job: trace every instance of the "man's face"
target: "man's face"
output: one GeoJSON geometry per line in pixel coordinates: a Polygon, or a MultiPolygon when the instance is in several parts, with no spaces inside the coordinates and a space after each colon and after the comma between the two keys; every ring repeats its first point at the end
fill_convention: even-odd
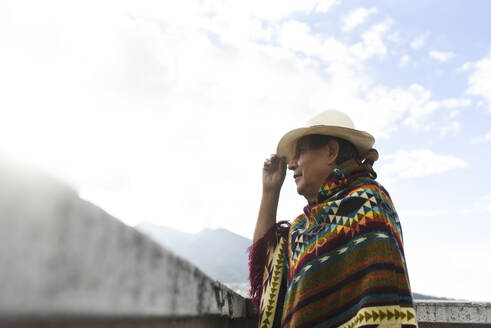
{"type": "Polygon", "coordinates": [[[316,149],[310,149],[305,137],[297,141],[296,149],[296,153],[293,159],[288,164],[288,168],[293,171],[293,175],[297,186],[297,192],[305,197],[308,201],[313,202],[317,200],[317,194],[319,189],[322,185],[327,177],[332,171],[336,167],[335,162],[335,157],[331,148],[331,142],[323,147],[316,149]]]}

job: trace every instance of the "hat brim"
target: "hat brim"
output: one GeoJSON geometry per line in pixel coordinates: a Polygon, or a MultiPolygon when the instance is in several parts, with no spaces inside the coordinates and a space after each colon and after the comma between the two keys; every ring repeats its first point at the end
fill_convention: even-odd
{"type": "Polygon", "coordinates": [[[344,127],[323,125],[318,125],[316,126],[300,128],[292,130],[285,134],[280,140],[277,147],[277,155],[281,157],[286,157],[289,162],[295,155],[296,142],[301,138],[308,135],[317,134],[332,136],[347,140],[352,143],[362,157],[371,149],[375,141],[373,136],[367,132],[344,127]]]}

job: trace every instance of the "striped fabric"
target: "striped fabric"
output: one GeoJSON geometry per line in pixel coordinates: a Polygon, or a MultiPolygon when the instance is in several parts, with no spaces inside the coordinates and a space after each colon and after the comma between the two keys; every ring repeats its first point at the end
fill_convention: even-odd
{"type": "Polygon", "coordinates": [[[362,164],[355,161],[345,162],[332,173],[319,191],[318,202],[307,206],[303,214],[296,218],[283,239],[275,226],[276,233],[270,233],[251,247],[266,247],[266,258],[251,258],[253,264],[263,263],[262,281],[252,281],[252,292],[259,291],[259,295],[253,295],[260,299],[260,327],[401,327],[413,327],[417,326],[402,244],[402,235],[399,220],[389,195],[381,185],[374,181],[376,175],[372,168],[373,161],[369,159],[362,164]],[[282,286],[272,286],[273,281],[283,282],[282,286]],[[283,259],[278,258],[278,247],[282,250],[283,259]],[[283,275],[283,279],[274,278],[283,275]]]}

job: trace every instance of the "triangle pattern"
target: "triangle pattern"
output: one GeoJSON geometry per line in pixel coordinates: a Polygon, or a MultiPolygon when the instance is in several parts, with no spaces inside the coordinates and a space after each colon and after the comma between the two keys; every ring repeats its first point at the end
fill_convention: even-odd
{"type": "Polygon", "coordinates": [[[366,308],[362,308],[358,310],[357,314],[344,324],[340,326],[344,328],[351,327],[362,327],[366,325],[375,326],[379,324],[383,326],[398,327],[407,325],[409,327],[417,327],[415,313],[412,308],[402,308],[396,304],[392,306],[378,306],[366,308]]]}

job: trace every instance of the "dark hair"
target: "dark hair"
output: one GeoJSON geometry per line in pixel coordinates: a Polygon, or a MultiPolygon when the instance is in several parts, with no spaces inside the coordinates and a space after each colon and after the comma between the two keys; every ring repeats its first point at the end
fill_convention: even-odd
{"type": "Polygon", "coordinates": [[[340,164],[348,160],[352,159],[359,160],[360,155],[352,143],[344,139],[327,135],[314,134],[312,135],[308,135],[304,137],[309,148],[312,149],[318,149],[323,147],[328,144],[329,140],[334,140],[338,142],[339,146],[339,150],[338,155],[336,160],[336,164],[340,164]]]}

